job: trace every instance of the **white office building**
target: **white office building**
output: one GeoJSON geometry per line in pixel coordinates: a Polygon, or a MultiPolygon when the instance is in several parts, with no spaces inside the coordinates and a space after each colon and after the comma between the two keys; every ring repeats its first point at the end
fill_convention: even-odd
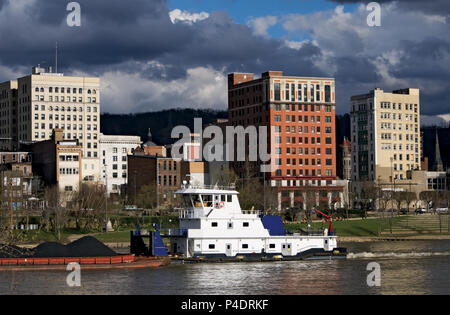
{"type": "Polygon", "coordinates": [[[121,194],[126,186],[127,182],[127,155],[132,154],[133,150],[142,144],[142,142],[139,136],[111,135],[106,135],[100,134],[100,151],[101,155],[103,180],[107,188],[108,194],[121,194]]]}

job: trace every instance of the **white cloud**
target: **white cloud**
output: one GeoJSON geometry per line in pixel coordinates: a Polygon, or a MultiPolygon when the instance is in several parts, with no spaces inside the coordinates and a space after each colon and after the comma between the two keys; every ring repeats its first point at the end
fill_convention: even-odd
{"type": "Polygon", "coordinates": [[[278,20],[279,19],[275,16],[266,16],[264,17],[252,18],[248,21],[247,25],[252,28],[254,34],[257,35],[267,37],[268,35],[267,30],[271,27],[277,24],[278,20]]]}
{"type": "Polygon", "coordinates": [[[227,79],[222,71],[218,71],[208,67],[195,67],[187,70],[187,77],[174,80],[166,80],[158,78],[151,79],[143,77],[140,73],[125,73],[118,71],[112,71],[104,73],[101,77],[102,87],[102,112],[119,113],[144,112],[181,107],[202,108],[225,109],[227,102],[227,79]]]}
{"type": "Polygon", "coordinates": [[[450,114],[446,114],[448,115],[437,115],[435,116],[421,115],[420,120],[421,126],[435,126],[446,127],[450,126],[450,114]]]}
{"type": "Polygon", "coordinates": [[[183,11],[179,9],[175,9],[169,12],[170,21],[174,24],[178,22],[184,22],[191,25],[196,22],[199,21],[207,19],[209,17],[209,13],[205,12],[196,13],[192,13],[188,11],[183,11]]]}
{"type": "Polygon", "coordinates": [[[297,41],[293,41],[285,40],[285,45],[290,48],[294,49],[299,50],[306,44],[310,42],[309,40],[297,41]]]}

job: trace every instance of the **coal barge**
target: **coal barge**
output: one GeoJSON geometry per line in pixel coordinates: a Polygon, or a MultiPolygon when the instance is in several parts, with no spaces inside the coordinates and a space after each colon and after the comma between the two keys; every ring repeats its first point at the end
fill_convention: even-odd
{"type": "MultiPolygon", "coordinates": [[[[0,245],[0,271],[29,271],[66,270],[68,264],[73,263],[78,263],[83,270],[98,270],[121,269],[129,268],[133,269],[144,268],[153,268],[168,265],[170,262],[167,252],[157,249],[158,256],[154,255],[155,251],[154,246],[144,253],[135,251],[127,255],[122,255],[118,254],[107,246],[93,237],[87,236],[66,245],[54,242],[45,242],[32,249],[25,249],[20,247],[8,245],[0,245]]],[[[143,239],[135,232],[131,232],[131,248],[135,249],[134,243],[143,239]]],[[[151,232],[153,240],[160,238],[159,233],[151,232]]]]}

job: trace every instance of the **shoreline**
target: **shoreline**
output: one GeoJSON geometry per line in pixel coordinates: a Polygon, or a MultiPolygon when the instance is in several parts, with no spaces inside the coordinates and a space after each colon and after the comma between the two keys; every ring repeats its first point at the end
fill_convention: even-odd
{"type": "Polygon", "coordinates": [[[419,241],[442,240],[450,240],[450,235],[415,235],[413,236],[379,236],[381,237],[373,236],[337,236],[338,241],[343,242],[378,242],[401,241],[419,241]]]}

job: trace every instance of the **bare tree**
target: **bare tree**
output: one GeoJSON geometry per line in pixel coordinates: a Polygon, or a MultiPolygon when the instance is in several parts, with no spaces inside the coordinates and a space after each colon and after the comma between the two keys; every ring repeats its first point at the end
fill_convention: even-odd
{"type": "Polygon", "coordinates": [[[94,230],[101,230],[103,224],[106,224],[107,216],[105,205],[106,199],[105,189],[103,185],[81,184],[77,192],[74,193],[71,199],[71,213],[76,222],[77,228],[87,231],[94,230]]]}
{"type": "Polygon", "coordinates": [[[154,209],[156,208],[158,204],[157,197],[157,188],[156,184],[151,184],[153,185],[147,185],[140,188],[139,192],[136,197],[136,201],[135,202],[138,207],[145,209],[154,209]]]}
{"type": "Polygon", "coordinates": [[[365,181],[359,183],[360,187],[360,199],[362,203],[364,210],[364,217],[367,217],[367,211],[368,209],[373,207],[378,197],[378,186],[372,181],[365,181]]]}
{"type": "Polygon", "coordinates": [[[66,226],[67,221],[68,223],[69,213],[65,206],[66,201],[64,197],[60,192],[58,186],[51,186],[46,189],[44,194],[44,198],[46,202],[46,208],[48,215],[49,222],[56,237],[59,241],[61,238],[61,232],[66,226]]]}
{"type": "Polygon", "coordinates": [[[244,185],[240,185],[238,189],[240,196],[239,200],[241,205],[243,209],[264,209],[264,188],[262,182],[257,178],[250,178],[244,185]]]}
{"type": "Polygon", "coordinates": [[[305,192],[304,197],[304,202],[306,210],[305,211],[306,218],[308,222],[311,222],[312,220],[312,211],[316,206],[317,201],[316,197],[316,193],[315,191],[311,189],[307,189],[305,192]]]}
{"type": "Polygon", "coordinates": [[[430,209],[430,206],[436,198],[436,192],[434,191],[422,191],[421,193],[420,191],[419,198],[422,200],[426,202],[427,208],[427,213],[430,209]]]}
{"type": "Polygon", "coordinates": [[[220,186],[230,186],[235,184],[239,179],[238,175],[237,175],[233,169],[229,168],[225,168],[215,171],[212,177],[212,184],[214,185],[216,184],[220,186]]]}

